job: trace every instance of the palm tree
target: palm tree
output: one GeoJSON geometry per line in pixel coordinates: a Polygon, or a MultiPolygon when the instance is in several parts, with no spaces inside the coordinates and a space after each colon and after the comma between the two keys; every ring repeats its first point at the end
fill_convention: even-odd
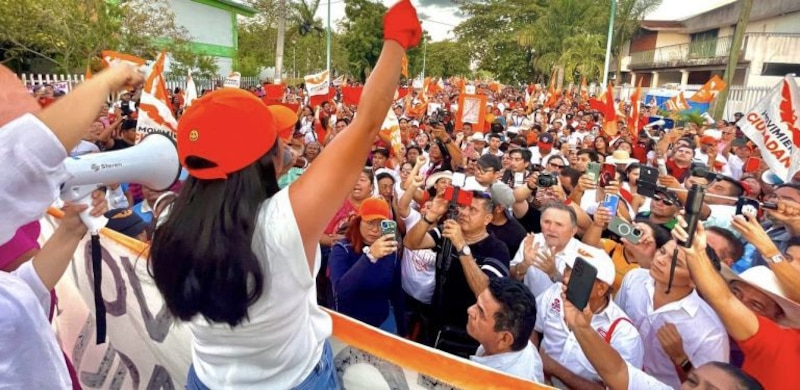
{"type": "Polygon", "coordinates": [[[288,19],[298,28],[297,32],[302,36],[312,32],[315,32],[321,36],[325,31],[321,18],[314,18],[320,4],[320,0],[298,0],[296,1],[292,1],[289,5],[289,10],[288,19]]]}
{"type": "MultiPolygon", "coordinates": [[[[601,76],[604,65],[605,53],[604,46],[606,37],[599,34],[581,34],[571,36],[564,41],[564,51],[559,58],[558,62],[563,65],[565,74],[586,76],[589,80],[601,76]]],[[[570,82],[579,82],[574,79],[570,82]]]]}

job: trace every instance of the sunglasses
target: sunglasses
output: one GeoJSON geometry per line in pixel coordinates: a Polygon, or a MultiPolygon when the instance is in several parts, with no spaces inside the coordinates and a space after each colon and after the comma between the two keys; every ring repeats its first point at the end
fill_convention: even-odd
{"type": "Polygon", "coordinates": [[[659,196],[655,196],[652,198],[655,203],[655,201],[659,201],[661,202],[665,205],[667,206],[671,206],[676,205],[676,202],[670,199],[659,196]]]}
{"type": "Polygon", "coordinates": [[[564,165],[558,164],[548,163],[549,166],[556,169],[563,169],[564,167],[564,165]]]}

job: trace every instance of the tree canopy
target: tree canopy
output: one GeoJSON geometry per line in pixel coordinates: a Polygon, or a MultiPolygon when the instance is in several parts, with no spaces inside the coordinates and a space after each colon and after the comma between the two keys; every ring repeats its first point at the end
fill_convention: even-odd
{"type": "Polygon", "coordinates": [[[65,72],[82,72],[88,64],[96,68],[100,65],[91,63],[102,50],[115,50],[151,59],[162,50],[170,52],[173,58],[173,69],[193,68],[202,73],[216,71],[216,65],[208,58],[189,50],[189,35],[186,29],[178,24],[167,0],[131,0],[123,2],[100,0],[0,0],[0,46],[3,50],[2,62],[25,61],[31,58],[38,58],[50,63],[54,70],[65,72]]]}

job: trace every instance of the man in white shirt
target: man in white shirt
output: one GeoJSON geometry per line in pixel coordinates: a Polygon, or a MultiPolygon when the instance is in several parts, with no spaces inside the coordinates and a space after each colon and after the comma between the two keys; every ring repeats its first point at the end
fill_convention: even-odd
{"type": "Polygon", "coordinates": [[[715,361],[728,363],[729,357],[729,341],[727,333],[716,313],[695,291],[687,266],[684,252],[679,251],[673,280],[668,292],[671,262],[677,245],[676,241],[672,240],[658,249],[650,269],[637,269],[628,271],[616,296],[616,302],[629,316],[638,329],[644,343],[645,351],[643,370],[660,381],[674,388],[678,388],[691,370],[704,364],[715,361]],[[662,344],[659,335],[663,336],[668,334],[678,337],[682,340],[679,353],[675,353],[673,348],[665,348],[662,344]]]}
{"type": "MultiPolygon", "coordinates": [[[[562,384],[569,388],[592,389],[603,389],[600,384],[601,378],[586,358],[573,334],[564,321],[564,300],[562,293],[569,282],[575,258],[570,256],[567,261],[562,282],[554,284],[537,298],[538,309],[535,330],[543,335],[541,347],[545,373],[553,378],[553,384],[558,386],[562,384]]],[[[590,253],[579,248],[579,256],[597,269],[597,274],[589,299],[588,306],[594,314],[591,325],[627,362],[636,367],[641,367],[644,355],[644,348],[638,332],[626,314],[611,299],[612,287],[616,274],[614,264],[608,255],[599,250],[594,250],[590,253]]]]}
{"type": "Polygon", "coordinates": [[[602,251],[584,244],[573,237],[577,231],[577,217],[575,213],[570,207],[560,203],[549,203],[541,212],[541,233],[528,235],[510,262],[511,276],[526,283],[536,298],[557,281],[561,280],[561,276],[569,261],[573,261],[581,253],[596,253],[602,251]]]}
{"type": "Polygon", "coordinates": [[[544,164],[550,156],[559,154],[559,152],[554,150],[553,149],[554,138],[552,134],[548,133],[543,133],[539,135],[536,146],[529,147],[531,154],[531,164],[544,164]]]}
{"type": "Polygon", "coordinates": [[[728,164],[730,168],[732,177],[738,180],[742,176],[745,163],[750,156],[751,152],[744,139],[735,139],[732,144],[732,152],[728,158],[728,164]]]}
{"type": "Polygon", "coordinates": [[[511,375],[538,383],[544,383],[542,362],[538,352],[530,341],[536,316],[536,307],[534,298],[528,289],[519,282],[506,278],[498,278],[489,280],[489,286],[477,298],[477,302],[468,309],[467,333],[481,344],[474,355],[470,356],[471,360],[511,375]]]}
{"type": "MultiPolygon", "coordinates": [[[[605,341],[592,326],[592,313],[589,307],[585,308],[583,312],[577,310],[569,301],[564,301],[565,323],[572,329],[576,338],[587,358],[598,373],[607,388],[612,389],[633,389],[666,390],[674,388],[659,381],[638,368],[625,361],[616,350],[605,341]]],[[[726,363],[716,362],[710,362],[694,369],[687,375],[684,388],[735,389],[761,390],[762,386],[754,379],[738,368],[726,363]]]]}

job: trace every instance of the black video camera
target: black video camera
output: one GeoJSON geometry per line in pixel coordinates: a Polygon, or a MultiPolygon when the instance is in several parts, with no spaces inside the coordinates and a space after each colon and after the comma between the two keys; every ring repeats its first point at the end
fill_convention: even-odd
{"type": "Polygon", "coordinates": [[[542,188],[548,188],[554,186],[558,184],[558,178],[554,174],[547,172],[541,172],[537,179],[537,187],[542,188]]]}

